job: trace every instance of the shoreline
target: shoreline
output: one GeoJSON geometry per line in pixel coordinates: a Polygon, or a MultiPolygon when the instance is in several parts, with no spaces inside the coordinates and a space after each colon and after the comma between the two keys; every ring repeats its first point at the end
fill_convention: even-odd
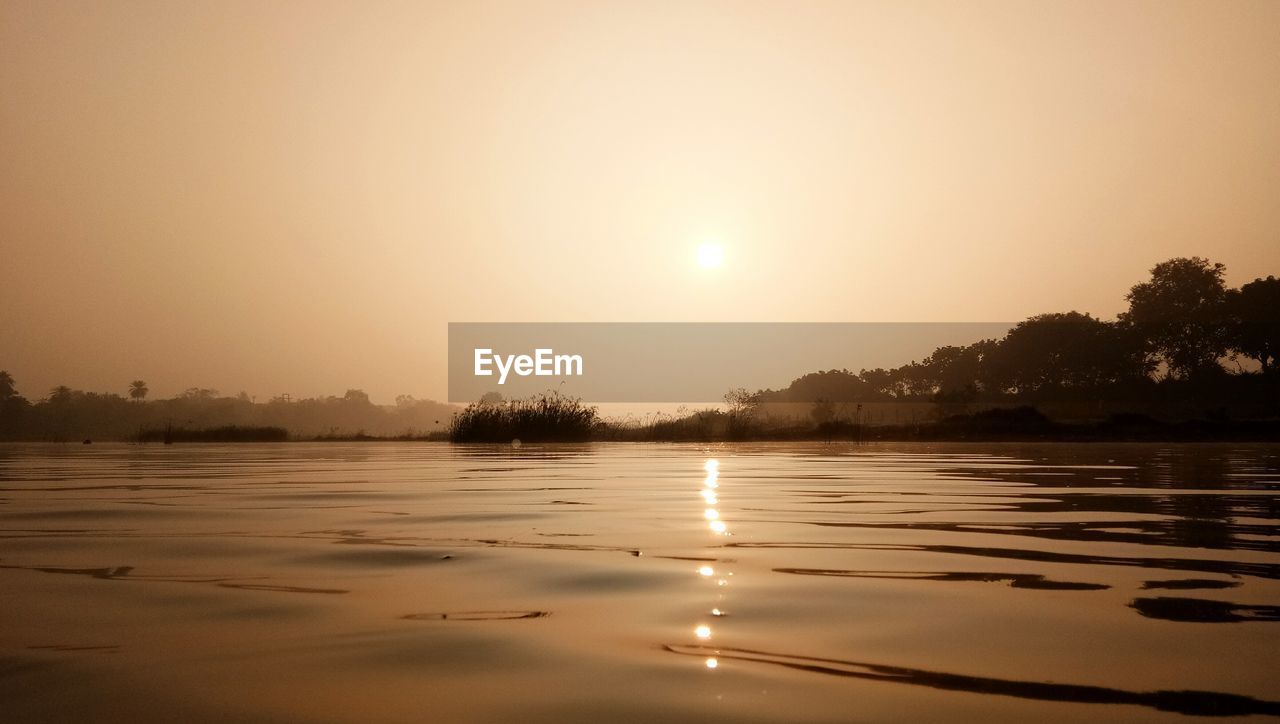
{"type": "MultiPolygon", "coordinates": [[[[604,443],[639,444],[821,443],[1076,443],[1080,444],[1129,443],[1177,444],[1182,443],[1280,443],[1280,422],[1262,425],[1255,429],[1214,430],[1196,427],[1126,433],[1106,433],[1091,429],[1072,430],[1053,433],[951,431],[921,430],[912,432],[867,430],[861,435],[824,435],[806,431],[775,431],[730,438],[722,436],[650,436],[642,434],[613,434],[580,439],[516,439],[522,444],[581,444],[604,443]]],[[[449,440],[447,435],[429,436],[353,436],[299,437],[270,440],[180,440],[169,443],[120,439],[70,440],[4,439],[0,444],[38,444],[90,446],[94,444],[122,444],[159,447],[223,445],[393,443],[435,443],[460,446],[477,445],[511,445],[512,440],[449,440]]]]}

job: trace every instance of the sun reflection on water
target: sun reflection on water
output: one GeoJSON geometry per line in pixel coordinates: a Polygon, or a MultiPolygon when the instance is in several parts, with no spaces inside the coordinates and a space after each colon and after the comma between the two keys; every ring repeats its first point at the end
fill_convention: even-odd
{"type": "MultiPolygon", "coordinates": [[[[718,506],[720,501],[717,493],[720,464],[717,459],[707,459],[702,467],[706,475],[699,493],[706,506],[718,506]]],[[[727,586],[733,571],[723,571],[719,573],[710,565],[704,565],[698,568],[699,575],[704,578],[714,578],[717,591],[715,598],[717,605],[709,610],[710,616],[721,617],[727,615],[719,606],[723,601],[725,594],[722,589],[727,586]]],[[[727,523],[722,519],[721,512],[715,507],[704,507],[703,518],[707,521],[710,532],[715,536],[729,536],[727,523]]],[[[711,627],[706,624],[697,624],[694,629],[694,635],[698,640],[707,641],[712,637],[711,627]]],[[[719,665],[718,659],[713,656],[705,659],[705,669],[717,669],[719,665]]]]}

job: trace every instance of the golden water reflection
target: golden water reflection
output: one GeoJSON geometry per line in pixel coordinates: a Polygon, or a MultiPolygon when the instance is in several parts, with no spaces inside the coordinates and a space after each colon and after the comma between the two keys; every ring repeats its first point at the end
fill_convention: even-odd
{"type": "MultiPolygon", "coordinates": [[[[716,458],[705,460],[703,467],[705,474],[702,488],[699,492],[705,506],[719,506],[720,496],[718,492],[720,464],[716,458]]],[[[733,571],[721,571],[719,575],[714,567],[705,564],[697,570],[702,579],[715,577],[717,592],[715,599],[716,605],[708,612],[715,617],[724,617],[725,613],[720,606],[726,596],[723,590],[728,584],[733,571]]],[[[713,536],[728,536],[728,526],[717,507],[705,507],[702,514],[713,536]]],[[[696,625],[694,632],[696,638],[703,641],[711,640],[712,628],[704,623],[696,625]]],[[[719,666],[718,658],[712,656],[706,658],[704,662],[706,670],[716,670],[719,666]]]]}
{"type": "Polygon", "coordinates": [[[605,715],[635,721],[811,721],[937,719],[1156,721],[1184,714],[1280,716],[1276,676],[1280,638],[1280,539],[1275,501],[1280,485],[1280,445],[1227,445],[724,445],[711,471],[705,446],[468,449],[444,445],[292,443],[279,446],[0,446],[0,697],[4,721],[421,721],[424,710],[440,721],[596,722],[605,715]]]}

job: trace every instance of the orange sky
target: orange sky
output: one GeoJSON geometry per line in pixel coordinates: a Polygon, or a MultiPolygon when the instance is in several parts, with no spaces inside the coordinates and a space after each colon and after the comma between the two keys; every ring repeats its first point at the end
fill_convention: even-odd
{"type": "Polygon", "coordinates": [[[1160,259],[1197,253],[1225,263],[1233,285],[1280,269],[1280,2],[588,2],[5,2],[0,12],[0,361],[30,398],[57,384],[124,393],[130,380],[144,377],[158,397],[195,385],[260,396],[329,394],[360,386],[382,403],[400,392],[443,399],[448,321],[999,321],[1072,308],[1108,317],[1121,310],[1123,293],[1160,259]],[[724,245],[724,266],[700,269],[694,249],[709,238],[724,245]]]}

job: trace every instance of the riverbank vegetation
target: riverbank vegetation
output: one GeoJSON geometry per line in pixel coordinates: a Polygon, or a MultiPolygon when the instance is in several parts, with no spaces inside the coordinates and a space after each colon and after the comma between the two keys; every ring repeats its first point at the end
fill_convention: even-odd
{"type": "Polygon", "coordinates": [[[31,402],[19,394],[12,376],[0,370],[0,440],[53,441],[109,440],[128,441],[162,439],[166,430],[182,430],[189,434],[209,431],[282,429],[293,439],[376,437],[419,438],[444,431],[458,407],[401,395],[393,406],[375,405],[364,392],[353,388],[341,396],[295,399],[283,395],[259,403],[245,394],[226,397],[211,389],[192,388],[170,399],[148,400],[146,383],[139,379],[126,386],[128,398],[120,394],[89,392],[58,386],[42,399],[31,402]]]}
{"type": "Polygon", "coordinates": [[[449,439],[454,442],[497,442],[578,441],[590,439],[598,435],[601,424],[597,408],[583,404],[580,400],[551,392],[527,398],[507,400],[483,400],[467,407],[453,418],[449,431],[449,439]]]}
{"type": "Polygon", "coordinates": [[[942,415],[904,423],[868,424],[845,418],[820,423],[769,418],[760,420],[746,429],[730,435],[727,414],[713,409],[650,423],[605,423],[597,429],[596,439],[610,441],[655,442],[778,441],[870,442],[875,441],[1065,441],[1085,442],[1110,441],[1157,442],[1222,441],[1280,441],[1280,419],[1244,420],[1196,418],[1166,422],[1138,413],[1120,413],[1098,420],[1053,420],[1033,406],[983,409],[972,413],[942,415]]]}
{"type": "Polygon", "coordinates": [[[284,442],[290,439],[288,432],[284,427],[262,426],[243,426],[229,425],[214,428],[192,429],[181,427],[150,428],[142,430],[135,439],[136,442],[162,442],[166,444],[181,442],[227,442],[231,443],[250,442],[284,442]]]}
{"type": "Polygon", "coordinates": [[[56,387],[34,404],[18,394],[13,377],[0,371],[0,440],[138,439],[144,430],[282,427],[294,439],[347,440],[444,438],[463,443],[560,440],[958,439],[1022,437],[1076,439],[1278,439],[1275,422],[1280,419],[1280,280],[1270,275],[1231,289],[1224,282],[1224,266],[1194,256],[1161,262],[1126,295],[1127,308],[1112,321],[1073,311],[1037,315],[1020,322],[1001,338],[938,348],[924,358],[889,369],[829,370],[804,374],[782,389],[730,391],[722,405],[641,420],[602,421],[597,409],[555,393],[517,400],[487,399],[464,408],[404,397],[393,407],[373,405],[361,390],[349,390],[344,396],[297,400],[282,396],[263,403],[195,387],[172,399],[150,401],[145,380],[127,385],[128,398],[56,387]]]}
{"type": "Polygon", "coordinates": [[[1120,407],[1148,412],[1156,417],[1191,417],[1228,409],[1250,418],[1277,414],[1277,357],[1280,353],[1280,279],[1269,276],[1230,290],[1223,281],[1224,267],[1200,258],[1177,258],[1154,266],[1150,279],[1134,286],[1126,297],[1128,309],[1109,322],[1076,311],[1036,315],[1015,325],[1003,338],[982,340],[966,346],[941,346],[926,358],[889,369],[831,370],[802,375],[784,389],[759,391],[760,404],[825,402],[837,406],[833,414],[849,414],[840,403],[931,402],[945,408],[987,403],[1086,408],[1092,404],[1095,417],[1120,407]]]}

